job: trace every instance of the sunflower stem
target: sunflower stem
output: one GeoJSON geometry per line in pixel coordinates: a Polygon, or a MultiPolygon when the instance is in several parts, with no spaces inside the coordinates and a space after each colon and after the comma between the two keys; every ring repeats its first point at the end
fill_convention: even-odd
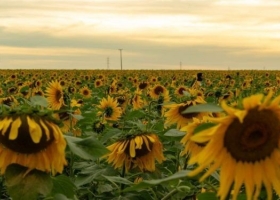
{"type": "Polygon", "coordinates": [[[151,107],[153,103],[157,103],[157,101],[152,101],[149,103],[148,110],[148,117],[149,115],[148,120],[148,124],[146,126],[146,131],[148,131],[148,125],[150,125],[151,119],[150,114],[151,116],[151,107]]]}
{"type": "Polygon", "coordinates": [[[173,197],[171,196],[178,192],[177,188],[176,188],[172,190],[171,190],[168,194],[161,199],[162,200],[166,200],[170,198],[171,197],[173,197]]]}
{"type": "MultiPolygon", "coordinates": [[[[124,178],[125,176],[125,165],[123,165],[122,172],[121,173],[121,177],[124,178]]],[[[120,191],[120,195],[122,195],[122,190],[124,189],[124,185],[125,184],[121,183],[120,187],[121,193],[120,191]]]]}
{"type": "Polygon", "coordinates": [[[154,190],[151,188],[150,189],[150,190],[153,195],[155,200],[157,200],[158,199],[156,194],[154,190]]]}

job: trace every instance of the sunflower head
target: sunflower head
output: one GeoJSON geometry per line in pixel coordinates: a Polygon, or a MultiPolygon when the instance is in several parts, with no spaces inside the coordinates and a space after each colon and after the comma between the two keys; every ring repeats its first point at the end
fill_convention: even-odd
{"type": "Polygon", "coordinates": [[[86,86],[82,87],[80,90],[80,94],[84,97],[82,98],[89,99],[91,97],[91,93],[92,93],[90,89],[86,86]]]}
{"type": "Polygon", "coordinates": [[[29,168],[30,170],[35,169],[56,174],[57,172],[62,173],[64,167],[67,163],[65,159],[65,155],[64,151],[66,146],[66,142],[63,137],[62,133],[58,126],[53,119],[44,114],[34,113],[27,114],[11,113],[13,114],[3,115],[0,118],[0,164],[1,174],[5,173],[7,166],[14,163],[29,168]]]}
{"type": "Polygon", "coordinates": [[[108,96],[108,98],[103,98],[98,106],[98,107],[101,111],[97,114],[102,115],[103,115],[105,120],[117,121],[121,116],[122,112],[121,107],[118,106],[118,104],[117,100],[112,97],[108,96]]]}
{"type": "Polygon", "coordinates": [[[137,168],[143,171],[151,171],[149,172],[155,171],[155,159],[160,163],[165,160],[163,153],[163,149],[162,144],[157,136],[157,135],[149,133],[140,134],[128,136],[124,139],[122,139],[107,147],[110,151],[110,153],[106,155],[108,163],[112,163],[115,168],[125,167],[126,172],[133,168],[137,168]]]}
{"type": "Polygon", "coordinates": [[[63,98],[63,94],[62,87],[58,81],[52,81],[51,83],[50,81],[48,88],[47,86],[46,92],[47,100],[51,108],[55,110],[59,110],[64,104],[63,98]]]}
{"type": "Polygon", "coordinates": [[[201,181],[208,177],[211,173],[220,168],[220,187],[218,193],[221,199],[225,199],[232,184],[233,186],[233,199],[236,199],[241,186],[245,185],[247,199],[257,199],[261,191],[262,185],[266,188],[268,199],[272,199],[272,188],[279,194],[279,188],[280,180],[278,174],[280,174],[280,153],[279,149],[280,145],[280,109],[279,105],[280,99],[280,95],[272,100],[272,93],[269,93],[265,98],[263,94],[254,95],[244,98],[238,109],[227,105],[224,100],[221,105],[227,115],[215,119],[211,117],[207,120],[217,124],[190,137],[193,142],[207,143],[200,153],[190,158],[189,163],[192,164],[197,163],[199,167],[189,174],[191,176],[199,173],[204,169],[209,167],[206,173],[201,177],[201,181]]]}

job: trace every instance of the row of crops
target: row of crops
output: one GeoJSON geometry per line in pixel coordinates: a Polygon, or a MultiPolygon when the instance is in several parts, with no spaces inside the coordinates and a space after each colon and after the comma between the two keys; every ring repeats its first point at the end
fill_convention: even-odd
{"type": "Polygon", "coordinates": [[[196,199],[277,199],[280,192],[279,150],[280,112],[279,101],[280,71],[231,71],[139,70],[1,70],[0,77],[2,83],[0,90],[1,115],[0,128],[0,185],[1,199],[77,199],[81,200],[94,199],[173,199],[191,200],[196,199]]]}

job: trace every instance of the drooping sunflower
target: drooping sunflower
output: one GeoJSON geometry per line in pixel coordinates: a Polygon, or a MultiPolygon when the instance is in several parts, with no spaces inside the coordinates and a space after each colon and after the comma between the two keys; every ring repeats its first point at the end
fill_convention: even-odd
{"type": "Polygon", "coordinates": [[[0,116],[0,164],[1,174],[4,174],[6,169],[9,165],[14,163],[29,168],[29,170],[35,169],[47,172],[51,172],[53,175],[57,173],[62,173],[64,167],[67,163],[65,157],[66,142],[59,127],[53,121],[46,117],[34,115],[21,114],[14,114],[10,116],[0,116]]]}
{"type": "Polygon", "coordinates": [[[63,98],[63,94],[62,87],[58,81],[53,81],[49,83],[49,85],[46,90],[46,94],[48,102],[51,108],[55,110],[59,110],[64,104],[63,98]]]}
{"type": "Polygon", "coordinates": [[[109,98],[103,98],[100,103],[97,107],[101,109],[103,111],[98,112],[98,115],[103,115],[105,120],[117,121],[121,116],[122,112],[122,111],[121,107],[118,107],[118,103],[117,100],[110,96],[107,97],[109,98]]]}
{"type": "Polygon", "coordinates": [[[177,124],[177,129],[179,129],[186,125],[190,122],[192,122],[193,118],[195,117],[200,119],[204,116],[208,115],[208,113],[181,113],[184,111],[189,107],[195,105],[205,103],[204,99],[198,96],[196,99],[187,101],[183,103],[175,104],[168,104],[163,106],[168,109],[170,109],[169,110],[165,112],[164,116],[166,117],[165,124],[167,127],[173,124],[177,124]]]}
{"type": "Polygon", "coordinates": [[[197,163],[199,167],[190,173],[190,176],[195,175],[209,167],[208,171],[201,177],[200,182],[220,167],[220,186],[218,194],[222,200],[225,199],[233,183],[233,199],[236,199],[242,184],[245,186],[247,199],[257,199],[261,191],[262,185],[266,188],[267,194],[267,199],[272,199],[272,190],[274,189],[279,196],[280,190],[280,153],[279,149],[280,145],[280,109],[279,105],[280,99],[280,95],[272,100],[272,93],[266,96],[265,98],[263,94],[253,95],[242,100],[243,108],[239,109],[232,108],[223,101],[221,105],[227,115],[220,118],[210,118],[207,120],[218,124],[214,126],[198,133],[191,138],[193,141],[202,143],[207,142],[207,144],[199,154],[192,156],[189,162],[190,164],[197,163]]]}
{"type": "Polygon", "coordinates": [[[92,93],[92,91],[86,86],[82,87],[80,90],[80,94],[86,99],[90,98],[92,93]]]}
{"type": "Polygon", "coordinates": [[[163,148],[162,144],[156,134],[144,133],[143,134],[135,135],[118,141],[107,147],[110,153],[106,155],[108,163],[112,164],[115,168],[119,168],[124,166],[127,173],[130,169],[137,168],[143,171],[148,171],[150,172],[155,171],[155,159],[160,163],[165,160],[163,153],[163,148]]]}

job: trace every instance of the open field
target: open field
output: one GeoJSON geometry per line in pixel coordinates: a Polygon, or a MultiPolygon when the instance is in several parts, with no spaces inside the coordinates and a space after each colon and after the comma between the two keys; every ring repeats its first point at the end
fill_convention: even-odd
{"type": "Polygon", "coordinates": [[[233,71],[138,70],[1,70],[0,77],[2,84],[0,88],[1,115],[0,120],[0,185],[1,199],[65,199],[77,199],[81,200],[94,199],[180,199],[184,200],[233,199],[277,199],[280,192],[280,155],[279,151],[280,137],[280,108],[279,103],[280,71],[233,71]]]}

